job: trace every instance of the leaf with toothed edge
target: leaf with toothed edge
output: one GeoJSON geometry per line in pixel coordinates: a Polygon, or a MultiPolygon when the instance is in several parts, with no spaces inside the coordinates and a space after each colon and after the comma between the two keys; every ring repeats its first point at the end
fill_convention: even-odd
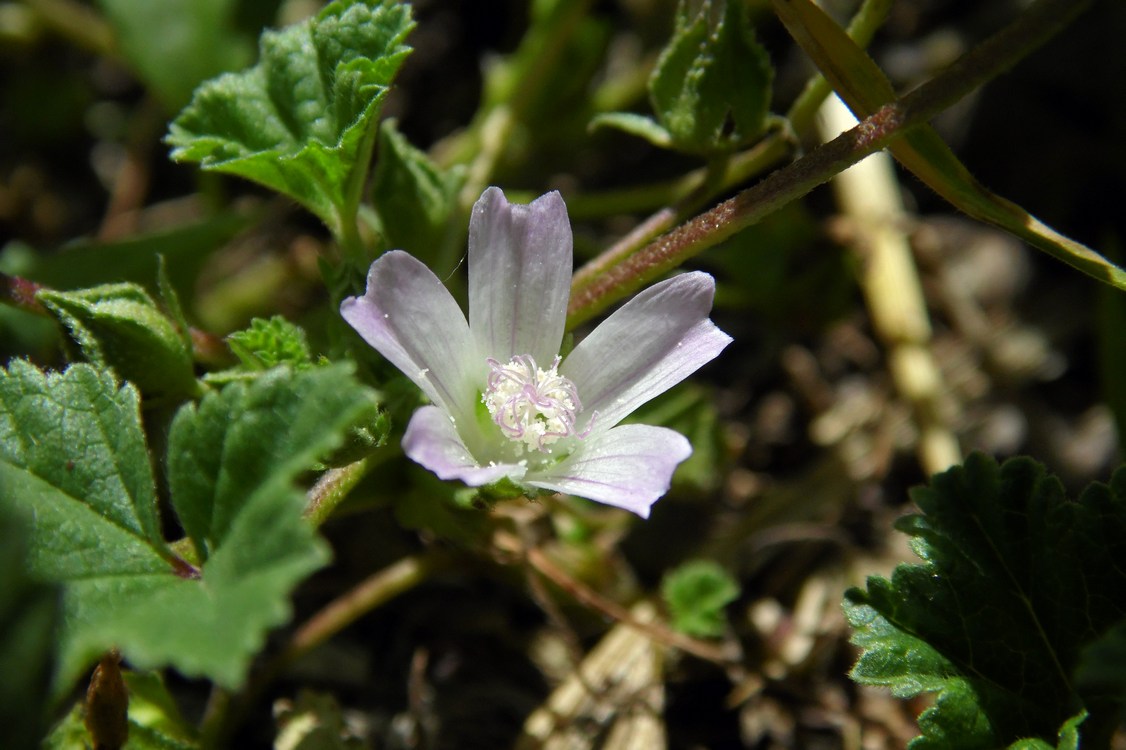
{"type": "Polygon", "coordinates": [[[328,550],[301,516],[304,496],[292,485],[296,475],[338,444],[352,420],[370,408],[372,393],[355,381],[348,366],[334,366],[299,372],[277,368],[249,384],[234,384],[178,412],[169,440],[169,481],[173,507],[201,553],[198,567],[176,556],[161,535],[154,482],[140,422],[137,389],[87,365],[74,365],[63,374],[44,374],[26,362],[16,361],[0,373],[0,504],[29,520],[27,568],[33,579],[63,584],[63,613],[55,691],[62,693],[104,651],[116,645],[131,664],[143,668],[170,665],[188,675],[202,675],[232,689],[242,683],[251,657],[262,647],[266,631],[289,618],[288,594],[294,585],[326,561],[328,550]]]}
{"type": "Polygon", "coordinates": [[[327,5],[316,17],[282,30],[265,32],[260,39],[260,60],[254,67],[207,81],[198,88],[191,102],[172,123],[167,138],[173,160],[199,162],[202,168],[236,175],[259,183],[294,198],[324,221],[336,233],[342,231],[341,222],[350,219],[342,213],[359,198],[374,141],[379,110],[395,75],[411,49],[402,42],[413,27],[409,5],[388,0],[338,0],[327,5]]]}
{"type": "Polygon", "coordinates": [[[851,674],[860,683],[889,687],[899,698],[935,691],[935,703],[918,717],[922,735],[911,742],[910,749],[1022,747],[1078,748],[1080,734],[1095,747],[1118,725],[1123,700],[1090,673],[1088,647],[1107,644],[1126,619],[1126,576],[1120,564],[1126,554],[1126,468],[1119,469],[1108,484],[1091,484],[1075,501],[1065,496],[1061,483],[1030,458],[1016,458],[1001,465],[977,453],[960,466],[933,477],[929,486],[911,492],[922,514],[905,517],[896,526],[912,536],[912,547],[924,564],[899,566],[890,580],[871,576],[866,588],[847,591],[844,608],[862,654],[851,674]]]}

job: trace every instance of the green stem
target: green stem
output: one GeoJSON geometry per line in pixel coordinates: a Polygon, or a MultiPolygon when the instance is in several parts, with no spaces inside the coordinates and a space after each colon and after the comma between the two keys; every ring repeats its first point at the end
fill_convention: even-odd
{"type": "MultiPolygon", "coordinates": [[[[584,279],[571,299],[568,318],[569,328],[587,320],[652,279],[727,238],[831,179],[834,175],[873,152],[888,146],[913,128],[919,126],[1012,65],[1061,26],[1061,18],[1071,18],[1070,0],[1041,0],[1012,24],[981,45],[934,79],[896,101],[884,105],[852,129],[812,151],[807,156],[768,175],[761,182],[688,221],[617,263],[602,270],[593,280],[584,279]]],[[[1096,278],[1126,287],[1126,273],[1107,267],[1105,259],[1084,248],[1074,254],[1087,262],[1086,266],[1066,260],[1096,278]]],[[[1046,228],[1038,224],[1029,228],[1043,233],[1046,228]]]]}
{"type": "Polygon", "coordinates": [[[374,119],[358,148],[356,160],[345,187],[343,204],[337,207],[337,227],[331,227],[345,260],[360,268],[366,267],[366,262],[371,260],[359,232],[359,210],[371,165],[373,152],[379,129],[379,122],[374,119]]]}
{"type": "MultiPolygon", "coordinates": [[[[723,154],[710,159],[693,189],[671,205],[664,208],[655,213],[603,253],[576,273],[572,282],[572,295],[594,283],[596,278],[608,268],[620,263],[653,238],[670,229],[679,221],[692,214],[708,201],[724,183],[731,163],[731,155],[723,154]]],[[[777,142],[773,140],[768,143],[762,141],[763,150],[770,151],[777,142]]]]}
{"type": "MultiPolygon", "coordinates": [[[[572,294],[578,294],[608,270],[637,252],[654,238],[667,231],[714,197],[764,171],[781,160],[790,152],[795,136],[808,129],[818,108],[832,90],[823,75],[818,74],[809,81],[785,117],[788,127],[775,130],[753,147],[724,161],[721,168],[714,162],[673,182],[626,191],[582,197],[568,196],[568,207],[573,216],[581,216],[587,206],[596,207],[604,214],[632,210],[637,203],[656,197],[664,197],[665,206],[640,224],[631,232],[579,270],[573,279],[572,294]]],[[[850,24],[847,34],[860,46],[867,45],[886,16],[892,0],[866,0],[850,24]]]]}
{"type": "Polygon", "coordinates": [[[215,688],[202,727],[203,747],[218,747],[226,744],[244,716],[262,697],[266,689],[286,667],[360,618],[399,595],[419,585],[436,573],[451,567],[454,558],[444,551],[429,551],[406,557],[373,574],[347,592],[331,602],[298,629],[282,652],[254,674],[249,685],[237,697],[215,688]]]}
{"type": "Polygon", "coordinates": [[[347,592],[331,602],[298,629],[273,665],[276,670],[293,661],[330,638],[361,617],[401,594],[419,585],[436,573],[452,566],[453,558],[446,552],[433,550],[403,558],[370,576],[347,592]]]}
{"type": "Polygon", "coordinates": [[[369,456],[341,467],[331,469],[325,472],[307,494],[307,504],[303,516],[315,527],[319,527],[330,517],[332,513],[371,469],[377,463],[369,456]]]}
{"type": "MultiPolygon", "coordinates": [[[[823,74],[818,73],[807,82],[801,93],[791,106],[786,117],[794,131],[799,134],[805,133],[811,126],[817,113],[825,99],[833,90],[829,82],[823,74]]],[[[849,24],[846,34],[862,49],[867,48],[878,29],[882,24],[890,9],[892,0],[865,0],[849,24]]]]}

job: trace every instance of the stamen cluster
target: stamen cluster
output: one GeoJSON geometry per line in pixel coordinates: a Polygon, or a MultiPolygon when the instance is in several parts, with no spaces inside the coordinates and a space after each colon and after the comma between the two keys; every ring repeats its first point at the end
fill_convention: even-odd
{"type": "Polygon", "coordinates": [[[581,407],[575,385],[556,371],[561,359],[557,356],[548,370],[540,369],[530,354],[515,357],[506,364],[492,358],[486,359],[491,369],[482,399],[494,421],[506,437],[519,444],[519,453],[526,446],[545,453],[551,452],[549,446],[561,438],[575,435],[576,416],[581,407]]]}

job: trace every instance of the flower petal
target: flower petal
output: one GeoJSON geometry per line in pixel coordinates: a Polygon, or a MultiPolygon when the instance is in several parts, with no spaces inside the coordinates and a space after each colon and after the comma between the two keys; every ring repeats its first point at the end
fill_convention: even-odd
{"type": "Polygon", "coordinates": [[[572,234],[565,204],[558,192],[547,193],[526,206],[509,204],[500,188],[489,187],[473,207],[469,231],[469,325],[484,354],[505,362],[517,355],[531,355],[542,367],[549,367],[559,350],[564,330],[572,270],[572,234]]]}
{"type": "Polygon", "coordinates": [[[433,402],[454,416],[468,418],[473,413],[477,381],[485,382],[484,363],[476,348],[464,316],[456,302],[439,280],[423,263],[403,251],[391,251],[378,258],[369,269],[366,294],[362,297],[348,297],[341,305],[341,315],[364,339],[421,388],[433,402]]]}
{"type": "Polygon", "coordinates": [[[595,413],[593,428],[597,431],[611,427],[642,404],[677,384],[718,355],[733,339],[708,320],[714,296],[715,280],[707,273],[693,272],[676,276],[644,290],[603,322],[574,349],[558,370],[574,383],[588,418],[595,413]]]}
{"type": "Polygon", "coordinates": [[[668,491],[675,467],[693,453],[689,441],[677,432],[663,427],[630,424],[619,426],[588,438],[576,452],[558,464],[542,472],[530,473],[524,480],[524,484],[576,495],[625,509],[647,519],[652,504],[668,491]]]}
{"type": "Polygon", "coordinates": [[[471,486],[480,486],[497,481],[507,476],[519,482],[525,471],[522,466],[513,464],[499,464],[480,466],[465,446],[448,414],[435,406],[426,406],[417,410],[411,418],[402,442],[403,449],[407,456],[444,480],[457,479],[471,486]]]}

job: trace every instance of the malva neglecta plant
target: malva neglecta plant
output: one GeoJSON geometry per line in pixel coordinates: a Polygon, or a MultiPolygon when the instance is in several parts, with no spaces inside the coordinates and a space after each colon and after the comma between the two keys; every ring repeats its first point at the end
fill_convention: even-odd
{"type": "MultiPolygon", "coordinates": [[[[909,250],[909,230],[929,215],[908,216],[895,172],[849,169],[867,157],[890,158],[957,211],[965,235],[1005,233],[1046,254],[1036,283],[1086,299],[1099,288],[1103,390],[1086,381],[1020,415],[1028,425],[1059,401],[1094,399],[1077,423],[1126,425],[1125,271],[979,182],[930,121],[1080,22],[1090,1],[1038,0],[1013,11],[1007,25],[967,35],[964,53],[905,94],[865,50],[889,15],[888,0],[863,0],[844,26],[810,0],[614,3],[538,0],[500,19],[474,4],[420,10],[394,0],[335,0],[301,21],[288,4],[101,2],[26,5],[0,19],[5,35],[45,27],[137,80],[137,139],[121,162],[100,240],[51,254],[14,241],[0,255],[0,604],[0,736],[5,748],[432,747],[908,746],[912,748],[1111,748],[1126,736],[1126,468],[1113,471],[1114,427],[1068,433],[1068,444],[1104,445],[1098,461],[1027,439],[1004,443],[964,414],[1005,414],[1007,392],[1035,399],[1029,374],[1052,359],[1034,346],[1019,350],[1036,364],[1009,369],[1021,330],[1014,278],[952,283],[959,248],[909,250]],[[181,187],[153,186],[162,199],[191,194],[190,217],[151,233],[140,165],[156,111],[181,187]],[[435,41],[454,19],[481,34],[519,31],[515,47],[465,49],[435,41]],[[832,221],[803,196],[830,180],[838,190],[832,221]],[[889,559],[894,528],[908,535],[918,564],[889,559]],[[825,124],[839,98],[858,121],[839,134],[825,124]],[[788,36],[817,66],[814,74],[777,48],[788,36]],[[425,53],[392,95],[415,44],[425,53]],[[1070,457],[1055,476],[1039,459],[1070,457]],[[481,91],[473,112],[460,94],[481,91]]],[[[114,87],[84,120],[105,127],[124,90],[114,87]]],[[[0,113],[14,123],[29,100],[16,97],[0,113]]]]}

